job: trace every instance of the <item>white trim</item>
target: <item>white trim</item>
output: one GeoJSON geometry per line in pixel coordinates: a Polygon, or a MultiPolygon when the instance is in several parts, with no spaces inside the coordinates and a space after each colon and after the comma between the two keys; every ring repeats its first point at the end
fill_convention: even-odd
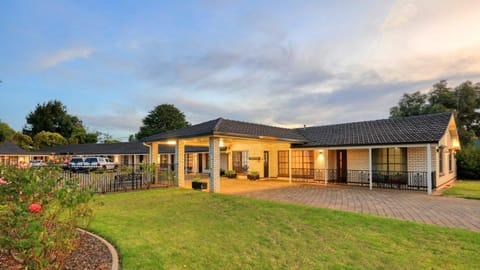
{"type": "Polygon", "coordinates": [[[416,148],[424,147],[428,145],[430,145],[430,143],[428,144],[400,144],[394,145],[396,144],[386,145],[375,145],[355,146],[345,146],[325,147],[316,147],[296,148],[289,148],[292,150],[338,150],[359,149],[377,148],[381,148],[410,147],[418,147],[416,148]]]}

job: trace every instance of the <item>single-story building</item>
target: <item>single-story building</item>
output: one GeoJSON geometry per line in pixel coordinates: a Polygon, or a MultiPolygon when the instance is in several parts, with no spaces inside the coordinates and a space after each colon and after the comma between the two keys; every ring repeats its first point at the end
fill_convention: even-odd
{"type": "Polygon", "coordinates": [[[21,148],[12,142],[6,142],[0,143],[0,164],[4,164],[13,165],[28,163],[30,159],[30,152],[27,151],[21,148]]]}
{"type": "Polygon", "coordinates": [[[209,188],[211,192],[218,192],[220,188],[220,169],[233,170],[240,175],[255,171],[263,178],[273,178],[291,181],[318,181],[362,185],[374,187],[426,190],[430,194],[432,190],[456,179],[456,169],[455,154],[460,148],[459,140],[453,113],[434,114],[390,119],[291,129],[238,121],[220,118],[191,126],[150,136],[143,140],[150,148],[151,161],[160,163],[161,155],[159,145],[174,145],[174,163],[178,185],[184,187],[186,170],[177,170],[186,167],[184,162],[191,162],[185,158],[186,147],[208,147],[208,152],[201,158],[207,158],[210,175],[209,188]]]}

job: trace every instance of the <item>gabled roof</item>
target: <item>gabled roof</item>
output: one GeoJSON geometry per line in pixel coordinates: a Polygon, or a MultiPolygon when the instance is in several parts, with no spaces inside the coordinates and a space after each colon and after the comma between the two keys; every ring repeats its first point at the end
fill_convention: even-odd
{"type": "Polygon", "coordinates": [[[187,138],[205,136],[214,135],[235,136],[253,138],[258,138],[267,137],[282,140],[300,143],[301,142],[305,142],[305,138],[294,130],[290,129],[270,126],[266,125],[250,123],[226,119],[219,118],[217,119],[205,122],[180,129],[169,131],[151,136],[143,139],[146,142],[158,141],[176,138],[187,138]]]}
{"type": "Polygon", "coordinates": [[[296,131],[307,139],[308,143],[295,146],[300,147],[318,146],[321,147],[344,146],[377,145],[402,144],[438,143],[445,133],[453,113],[438,113],[434,114],[369,121],[322,126],[296,129],[296,131]]]}
{"type": "Polygon", "coordinates": [[[0,155],[31,155],[31,153],[21,148],[12,142],[8,141],[9,142],[0,143],[0,155]]]}

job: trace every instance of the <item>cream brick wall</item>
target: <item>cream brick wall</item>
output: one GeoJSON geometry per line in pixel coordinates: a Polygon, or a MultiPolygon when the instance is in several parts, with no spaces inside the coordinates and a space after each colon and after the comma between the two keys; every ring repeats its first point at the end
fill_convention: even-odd
{"type": "Polygon", "coordinates": [[[456,179],[457,176],[456,159],[453,155],[452,158],[452,171],[449,170],[449,155],[453,153],[453,140],[450,131],[447,130],[441,140],[439,144],[444,147],[442,152],[438,152],[436,156],[437,156],[437,160],[440,160],[440,155],[443,155],[443,172],[441,175],[439,168],[440,166],[437,161],[436,167],[437,175],[437,186],[440,186],[452,180],[456,179]]]}
{"type": "Polygon", "coordinates": [[[231,157],[233,151],[247,151],[250,159],[251,157],[259,158],[261,159],[251,160],[248,161],[249,165],[249,171],[256,171],[260,173],[260,177],[264,177],[264,151],[268,151],[270,160],[269,161],[269,177],[278,177],[278,151],[286,150],[287,152],[290,147],[290,143],[280,142],[275,142],[252,140],[235,140],[228,146],[229,148],[228,152],[229,156],[229,169],[233,168],[233,161],[231,157]]]}
{"type": "Polygon", "coordinates": [[[369,170],[369,150],[367,149],[353,149],[351,150],[347,150],[347,168],[350,170],[369,170]]]}

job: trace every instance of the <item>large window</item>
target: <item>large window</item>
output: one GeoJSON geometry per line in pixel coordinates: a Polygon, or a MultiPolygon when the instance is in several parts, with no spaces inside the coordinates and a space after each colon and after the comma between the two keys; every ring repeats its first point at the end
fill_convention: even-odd
{"type": "MultiPolygon", "coordinates": [[[[292,177],[312,177],[314,174],[314,155],[312,150],[295,150],[291,152],[292,158],[292,163],[291,161],[292,169],[292,177]]],[[[288,151],[278,151],[278,169],[279,167],[278,176],[289,176],[289,158],[288,151]]]]}
{"type": "Polygon", "coordinates": [[[394,172],[402,172],[407,171],[407,148],[382,148],[380,149],[373,149],[373,169],[377,171],[394,172]]]}
{"type": "Polygon", "coordinates": [[[233,170],[237,172],[238,173],[247,173],[249,168],[248,159],[248,151],[234,151],[232,152],[233,166],[233,170]]]}
{"type": "Polygon", "coordinates": [[[288,151],[278,151],[278,176],[281,177],[288,177],[289,175],[289,156],[288,151]]]}

